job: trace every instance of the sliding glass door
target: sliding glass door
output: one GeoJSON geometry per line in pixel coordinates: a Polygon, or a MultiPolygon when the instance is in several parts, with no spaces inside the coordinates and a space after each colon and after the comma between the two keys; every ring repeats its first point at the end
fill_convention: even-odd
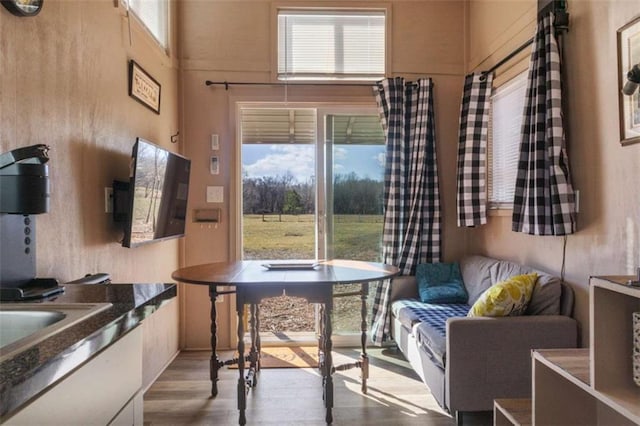
{"type": "MultiPolygon", "coordinates": [[[[327,258],[337,258],[370,261],[380,261],[381,257],[383,189],[385,145],[383,132],[377,115],[371,110],[346,110],[340,111],[332,110],[320,112],[324,120],[325,184],[326,227],[324,234],[324,252],[327,258]]],[[[336,334],[359,335],[361,320],[360,297],[355,295],[345,296],[360,290],[360,284],[335,286],[333,327],[336,334]]]]}
{"type": "MultiPolygon", "coordinates": [[[[384,162],[384,138],[377,114],[373,107],[334,106],[302,107],[248,105],[239,106],[242,174],[241,254],[243,259],[321,259],[338,258],[379,261],[382,230],[382,197],[384,162]]],[[[314,308],[301,301],[277,298],[263,303],[261,318],[261,332],[282,333],[290,340],[296,340],[296,333],[316,332],[314,308]]],[[[333,322],[335,334],[358,334],[360,329],[360,299],[356,296],[335,298],[333,322]]],[[[336,286],[335,293],[353,292],[352,286],[336,286]]]]}

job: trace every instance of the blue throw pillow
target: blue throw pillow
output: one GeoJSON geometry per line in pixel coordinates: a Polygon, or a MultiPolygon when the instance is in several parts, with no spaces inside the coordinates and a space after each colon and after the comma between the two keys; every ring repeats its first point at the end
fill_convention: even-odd
{"type": "Polygon", "coordinates": [[[428,263],[426,264],[419,264],[416,268],[416,277],[418,285],[419,295],[422,302],[427,303],[467,303],[468,299],[468,295],[464,286],[458,263],[428,263]]]}

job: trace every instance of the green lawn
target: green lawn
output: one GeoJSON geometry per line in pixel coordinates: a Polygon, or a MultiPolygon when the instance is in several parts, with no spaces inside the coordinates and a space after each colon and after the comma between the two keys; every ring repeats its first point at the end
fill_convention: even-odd
{"type": "MultiPolygon", "coordinates": [[[[314,215],[243,215],[243,229],[244,239],[243,243],[245,259],[315,259],[315,238],[314,215]]],[[[382,231],[382,216],[375,215],[336,215],[334,219],[334,239],[333,258],[343,258],[361,260],[376,261],[380,259],[380,242],[382,231]]]]}
{"type": "MultiPolygon", "coordinates": [[[[243,215],[244,259],[315,259],[315,219],[313,215],[243,215]]],[[[372,261],[380,261],[380,243],[382,232],[382,215],[335,215],[334,220],[334,236],[333,253],[328,257],[372,261]]],[[[313,331],[313,306],[308,306],[303,313],[297,313],[299,324],[292,326],[289,321],[285,327],[273,318],[284,318],[287,312],[281,311],[287,309],[291,312],[292,307],[282,308],[276,300],[263,301],[261,312],[261,331],[313,331]]],[[[333,327],[336,332],[359,332],[360,322],[360,299],[354,296],[335,299],[333,315],[333,327]]],[[[334,292],[349,292],[359,289],[359,285],[343,285],[335,287],[334,292]]]]}

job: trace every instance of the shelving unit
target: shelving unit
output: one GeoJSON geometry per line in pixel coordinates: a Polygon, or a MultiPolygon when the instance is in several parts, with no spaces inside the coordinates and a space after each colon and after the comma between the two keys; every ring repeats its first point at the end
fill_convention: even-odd
{"type": "Polygon", "coordinates": [[[618,276],[592,277],[590,283],[590,335],[591,345],[589,349],[547,349],[534,351],[532,358],[532,395],[529,418],[521,400],[499,400],[495,402],[494,425],[547,425],[551,424],[574,425],[640,425],[640,388],[633,382],[632,363],[633,340],[632,327],[632,312],[640,312],[640,288],[627,286],[626,282],[634,277],[618,276]]]}

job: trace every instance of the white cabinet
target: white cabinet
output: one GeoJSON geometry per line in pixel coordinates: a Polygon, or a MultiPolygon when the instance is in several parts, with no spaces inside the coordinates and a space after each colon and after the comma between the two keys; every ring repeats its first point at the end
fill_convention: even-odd
{"type": "Polygon", "coordinates": [[[80,425],[84,426],[95,425],[142,425],[142,341],[142,327],[138,326],[127,334],[30,403],[6,421],[4,425],[80,425]]]}
{"type": "Polygon", "coordinates": [[[640,388],[633,381],[632,359],[633,347],[633,312],[640,312],[640,288],[627,286],[625,282],[634,277],[618,276],[592,277],[590,283],[590,335],[591,345],[589,349],[559,349],[539,350],[533,351],[532,378],[532,400],[495,400],[494,425],[530,424],[537,425],[617,425],[640,425],[640,388]],[[528,405],[531,413],[523,413],[528,405]]]}

